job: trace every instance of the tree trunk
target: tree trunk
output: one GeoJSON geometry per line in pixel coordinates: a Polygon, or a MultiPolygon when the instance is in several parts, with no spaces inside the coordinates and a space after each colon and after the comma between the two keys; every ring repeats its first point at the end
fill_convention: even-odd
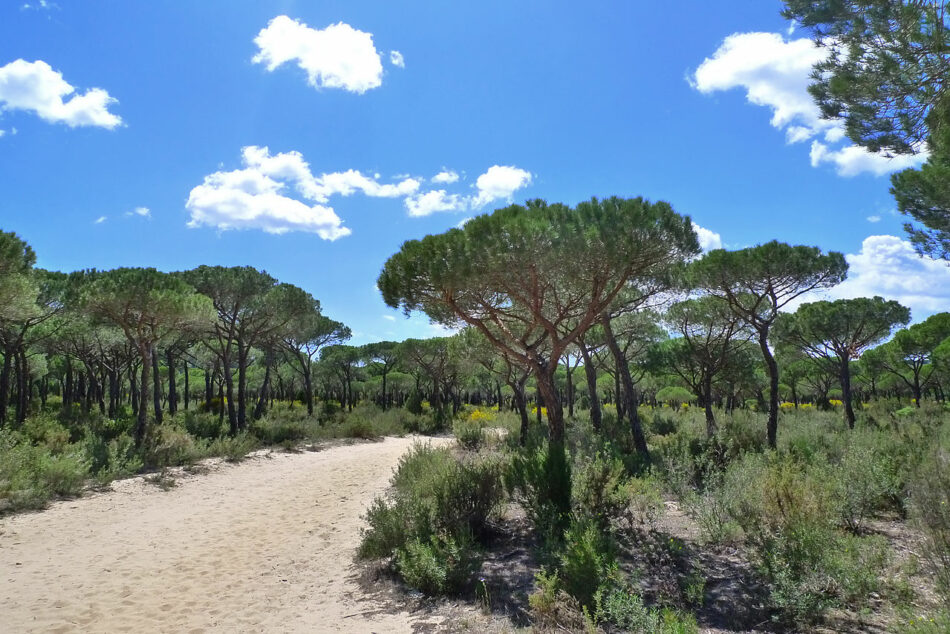
{"type": "Polygon", "coordinates": [[[130,403],[132,410],[134,416],[138,419],[139,413],[139,405],[138,407],[140,390],[136,370],[134,364],[130,364],[128,372],[130,391],[130,403]]]}
{"type": "Polygon", "coordinates": [[[779,369],[774,357],[771,352],[768,345],[768,330],[765,328],[759,330],[759,344],[769,373],[770,385],[768,408],[767,437],[769,447],[774,450],[777,446],[777,428],[779,405],[779,369]]]}
{"type": "Polygon", "coordinates": [[[565,442],[563,409],[557,394],[554,378],[555,363],[549,363],[539,360],[534,370],[539,391],[546,405],[549,431],[549,440],[545,465],[545,478],[547,482],[547,495],[558,514],[559,523],[566,523],[569,516],[571,504],[571,477],[565,442]]]}
{"type": "Polygon", "coordinates": [[[190,394],[190,386],[189,367],[187,357],[184,362],[184,410],[187,412],[189,408],[190,394]]]}
{"type": "Polygon", "coordinates": [[[584,344],[581,341],[580,348],[584,365],[590,400],[590,414],[592,426],[595,431],[600,431],[602,424],[602,415],[599,396],[597,389],[597,382],[596,369],[593,365],[590,353],[584,344]]]}
{"type": "Polygon", "coordinates": [[[255,420],[259,420],[263,416],[266,411],[267,397],[269,390],[271,367],[270,357],[268,357],[265,366],[265,374],[259,395],[258,401],[253,415],[255,420]]]}
{"type": "Polygon", "coordinates": [[[3,349],[3,364],[0,370],[0,427],[3,426],[6,420],[6,415],[10,393],[10,376],[12,369],[12,357],[9,348],[3,349]]]}
{"type": "Polygon", "coordinates": [[[149,393],[151,378],[150,373],[152,366],[152,348],[150,344],[139,345],[139,351],[142,367],[140,381],[140,387],[138,399],[138,412],[136,426],[134,431],[134,435],[136,447],[141,447],[146,434],[148,409],[149,393]]]}
{"type": "Polygon", "coordinates": [[[152,397],[156,424],[160,425],[163,421],[161,397],[161,378],[159,370],[157,350],[153,347],[151,353],[152,369],[154,389],[152,397]]]}
{"type": "Polygon", "coordinates": [[[29,368],[25,350],[22,345],[18,347],[15,363],[18,360],[17,383],[18,390],[17,394],[16,421],[19,426],[25,421],[28,409],[30,395],[29,368]]]}
{"type": "Polygon", "coordinates": [[[568,407],[568,414],[570,418],[574,418],[574,387],[572,378],[573,374],[573,370],[570,365],[570,358],[566,356],[567,395],[568,407]]]}
{"type": "Polygon", "coordinates": [[[247,369],[249,349],[245,349],[242,337],[238,337],[238,390],[237,419],[238,429],[242,430],[246,429],[246,412],[247,390],[247,369]]]}
{"type": "Polygon", "coordinates": [[[625,406],[630,420],[630,426],[636,450],[647,463],[649,459],[649,453],[637,408],[637,400],[634,386],[627,362],[615,338],[611,328],[609,316],[605,313],[600,321],[604,329],[605,339],[609,349],[614,357],[623,386],[625,406]]]}
{"type": "Polygon", "coordinates": [[[166,350],[166,362],[168,370],[168,408],[170,416],[174,416],[177,412],[177,398],[176,373],[173,352],[170,348],[166,350]]]}
{"type": "MultiPolygon", "coordinates": [[[[314,396],[312,382],[312,374],[309,360],[304,367],[305,370],[303,374],[305,390],[305,398],[307,406],[308,415],[313,417],[314,409],[314,396]]],[[[291,402],[294,400],[291,397],[291,402]]]]}
{"type": "Polygon", "coordinates": [[[703,396],[705,411],[707,438],[712,439],[715,435],[717,431],[717,427],[712,407],[712,375],[707,373],[704,378],[703,383],[703,396]]]}
{"type": "MultiPolygon", "coordinates": [[[[236,436],[238,432],[238,419],[234,404],[234,391],[233,378],[230,365],[230,353],[224,357],[222,365],[222,373],[226,389],[227,409],[230,433],[231,436],[236,436]]],[[[222,401],[221,408],[225,406],[222,401]]]]}
{"type": "Polygon", "coordinates": [[[509,383],[514,395],[513,398],[515,406],[519,412],[521,425],[520,426],[520,432],[519,443],[522,447],[526,446],[529,427],[529,417],[527,412],[525,391],[524,388],[525,380],[509,383]]]}
{"type": "Polygon", "coordinates": [[[855,425],[855,415],[852,404],[852,393],[850,371],[849,363],[847,358],[841,358],[839,375],[842,392],[842,399],[844,403],[846,418],[849,428],[853,430],[855,425]]]}

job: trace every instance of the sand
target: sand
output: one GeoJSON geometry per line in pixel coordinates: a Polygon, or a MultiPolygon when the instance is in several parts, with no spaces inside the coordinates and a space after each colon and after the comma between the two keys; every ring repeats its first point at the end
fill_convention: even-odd
{"type": "Polygon", "coordinates": [[[353,444],[297,454],[275,453],[233,465],[217,464],[209,473],[184,477],[168,492],[138,477],[114,483],[112,491],[54,504],[45,511],[0,519],[0,632],[403,632],[420,623],[407,612],[397,612],[360,591],[354,553],[359,540],[360,517],[377,493],[384,491],[397,460],[416,440],[409,438],[388,438],[381,442],[353,444]]]}

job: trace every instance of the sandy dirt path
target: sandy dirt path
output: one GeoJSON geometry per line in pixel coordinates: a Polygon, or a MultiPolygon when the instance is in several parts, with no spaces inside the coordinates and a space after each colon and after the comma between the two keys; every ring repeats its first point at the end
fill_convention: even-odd
{"type": "Polygon", "coordinates": [[[385,489],[397,460],[416,440],[409,438],[388,438],[381,442],[357,444],[298,454],[277,453],[238,464],[215,466],[210,473],[185,478],[167,492],[138,478],[115,483],[113,491],[55,504],[45,511],[0,519],[0,631],[7,632],[410,632],[412,620],[407,612],[398,613],[361,594],[352,557],[359,540],[360,517],[376,494],[385,489]]]}

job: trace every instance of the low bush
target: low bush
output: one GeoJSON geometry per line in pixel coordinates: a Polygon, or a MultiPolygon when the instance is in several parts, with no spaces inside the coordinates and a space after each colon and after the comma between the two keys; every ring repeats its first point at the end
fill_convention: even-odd
{"type": "Polygon", "coordinates": [[[542,540],[547,543],[554,543],[560,540],[568,524],[571,498],[571,469],[563,449],[551,448],[551,444],[535,449],[529,448],[517,451],[512,454],[505,476],[505,485],[510,495],[514,497],[524,509],[542,540]]]}
{"type": "Polygon", "coordinates": [[[572,485],[572,505],[575,512],[580,516],[592,518],[601,530],[609,528],[611,523],[627,517],[630,510],[631,500],[631,491],[624,464],[620,459],[605,453],[598,454],[591,459],[583,460],[571,470],[575,475],[572,485]]]}
{"type": "Polygon", "coordinates": [[[89,472],[89,464],[80,446],[72,444],[56,453],[51,452],[47,447],[34,445],[21,435],[13,432],[0,431],[0,511],[43,508],[53,496],[74,496],[79,494],[89,472]]]}
{"type": "Polygon", "coordinates": [[[258,440],[251,434],[244,433],[233,437],[224,436],[213,440],[209,446],[207,451],[208,455],[222,457],[229,462],[238,462],[244,459],[248,454],[256,449],[258,445],[258,440]]]}
{"type": "Polygon", "coordinates": [[[479,420],[463,419],[455,422],[453,426],[453,432],[459,445],[464,449],[471,451],[477,451],[485,442],[484,424],[479,420]]]}
{"type": "Polygon", "coordinates": [[[100,484],[106,484],[116,479],[133,475],[139,471],[143,465],[140,453],[135,448],[133,439],[127,435],[123,435],[108,441],[100,436],[88,436],[85,442],[84,450],[89,461],[89,471],[100,484]]]}
{"type": "Polygon", "coordinates": [[[598,623],[611,625],[621,631],[636,634],[697,634],[699,630],[695,617],[666,608],[661,609],[651,608],[645,605],[641,596],[625,585],[605,584],[598,590],[596,616],[598,623]]]}
{"type": "Polygon", "coordinates": [[[198,412],[190,409],[179,416],[182,424],[189,434],[197,438],[213,440],[223,437],[228,433],[228,427],[226,421],[224,421],[215,414],[208,412],[198,412]]]}
{"type": "Polygon", "coordinates": [[[578,601],[581,607],[591,611],[594,607],[594,597],[601,580],[607,576],[615,561],[612,546],[608,537],[590,520],[574,520],[565,533],[562,548],[558,556],[559,572],[563,589],[578,601]]]}
{"type": "Polygon", "coordinates": [[[950,450],[943,446],[937,446],[927,453],[918,470],[911,485],[911,508],[914,521],[924,535],[924,556],[945,599],[950,602],[950,450]]]}
{"type": "Polygon", "coordinates": [[[772,604],[791,621],[807,625],[820,620],[827,609],[846,601],[853,605],[866,601],[869,595],[877,590],[880,575],[886,562],[886,551],[879,540],[845,535],[835,527],[834,497],[825,471],[814,467],[810,469],[786,455],[746,456],[728,471],[725,486],[731,488],[729,512],[733,521],[740,525],[768,582],[772,604]]]}
{"type": "Polygon", "coordinates": [[[365,517],[367,525],[363,532],[358,554],[364,558],[394,557],[397,572],[411,585],[425,592],[453,592],[461,590],[477,561],[476,540],[484,534],[487,524],[495,515],[503,498],[500,462],[491,458],[458,459],[448,450],[417,444],[400,459],[392,479],[389,494],[375,499],[365,517]]]}
{"type": "Polygon", "coordinates": [[[162,468],[172,466],[179,466],[189,464],[208,456],[207,445],[206,441],[196,439],[183,429],[172,424],[166,424],[152,428],[145,440],[143,456],[145,465],[152,468],[162,468]]]}
{"type": "Polygon", "coordinates": [[[408,585],[422,592],[430,595],[460,592],[466,588],[476,569],[478,562],[474,547],[470,540],[462,536],[456,537],[449,535],[433,535],[426,541],[416,538],[411,540],[396,551],[396,568],[408,585]]]}

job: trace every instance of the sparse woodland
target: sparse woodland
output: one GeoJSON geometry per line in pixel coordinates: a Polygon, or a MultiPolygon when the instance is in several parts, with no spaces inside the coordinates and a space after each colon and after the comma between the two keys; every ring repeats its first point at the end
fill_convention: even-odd
{"type": "MultiPolygon", "coordinates": [[[[702,252],[691,220],[668,202],[607,196],[569,205],[534,199],[477,216],[458,228],[408,241],[385,262],[376,284],[386,304],[452,329],[454,336],[352,346],[350,328],[322,313],[318,298],[253,267],[204,266],[174,273],[145,268],[59,272],[37,268],[34,250],[7,226],[0,243],[0,513],[18,513],[140,472],[156,473],[216,455],[237,462],[262,446],[289,450],[335,438],[375,439],[387,435],[455,435],[451,447],[420,442],[398,463],[388,491],[367,508],[358,559],[379,578],[393,579],[405,597],[422,593],[437,610],[443,597],[481,607],[484,619],[469,629],[602,632],[813,631],[941,633],[950,626],[950,311],[919,318],[898,302],[878,297],[826,298],[849,274],[844,254],[774,240],[742,249],[702,252]]],[[[817,66],[811,91],[826,118],[843,120],[849,139],[867,149],[901,154],[929,150],[927,163],[892,176],[893,193],[919,254],[950,260],[950,150],[946,5],[941,2],[788,2],[784,14],[836,52],[817,66]]]]}

